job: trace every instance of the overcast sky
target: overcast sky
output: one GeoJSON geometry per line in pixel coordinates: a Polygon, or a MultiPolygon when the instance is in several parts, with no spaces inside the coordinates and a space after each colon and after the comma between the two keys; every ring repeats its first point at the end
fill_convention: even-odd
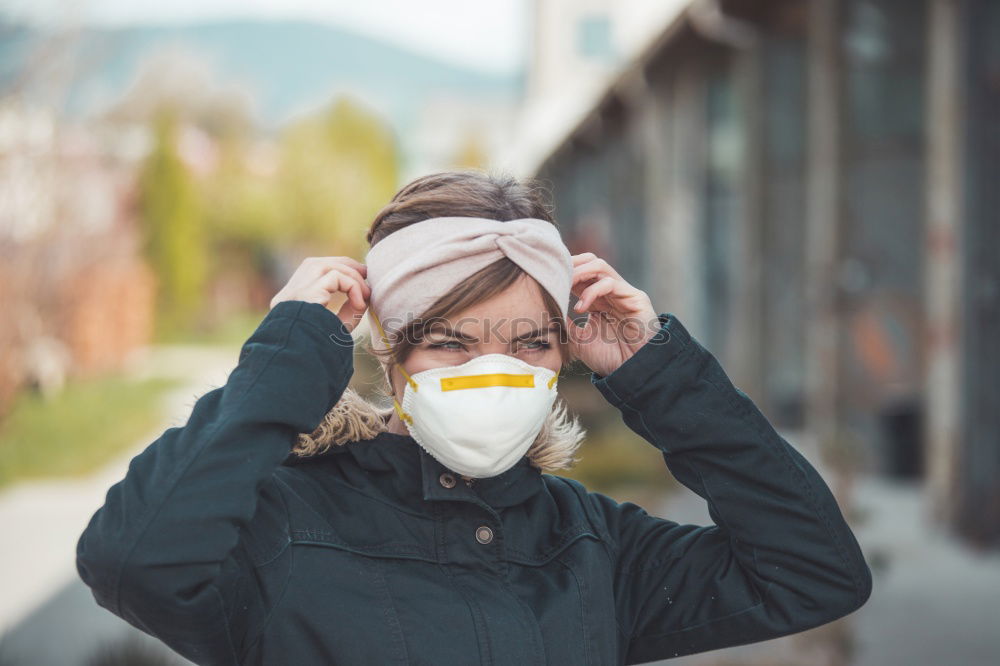
{"type": "Polygon", "coordinates": [[[0,12],[16,18],[44,24],[86,23],[108,26],[181,23],[226,18],[299,19],[320,21],[352,29],[365,34],[388,39],[418,51],[491,71],[510,72],[520,64],[528,40],[527,25],[528,0],[362,0],[349,2],[345,0],[156,0],[0,0],[0,12]]]}

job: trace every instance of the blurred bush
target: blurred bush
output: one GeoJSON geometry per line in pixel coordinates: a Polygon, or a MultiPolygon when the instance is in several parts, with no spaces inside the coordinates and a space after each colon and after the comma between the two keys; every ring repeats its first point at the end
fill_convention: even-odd
{"type": "Polygon", "coordinates": [[[609,405],[590,380],[590,371],[578,361],[560,373],[560,393],[571,411],[579,417],[588,434],[577,453],[579,462],[570,469],[559,474],[578,480],[591,490],[607,494],[622,502],[628,500],[652,508],[667,494],[675,493],[683,487],[670,473],[659,450],[625,425],[618,410],[609,405]]]}

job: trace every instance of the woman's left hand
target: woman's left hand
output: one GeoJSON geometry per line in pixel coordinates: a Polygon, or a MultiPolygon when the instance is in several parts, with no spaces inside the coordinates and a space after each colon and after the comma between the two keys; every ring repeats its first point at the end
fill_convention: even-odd
{"type": "Polygon", "coordinates": [[[567,320],[570,347],[573,357],[582,361],[593,371],[603,376],[609,375],[644,345],[662,326],[647,294],[628,283],[605,261],[589,251],[572,256],[574,268],[571,291],[578,299],[574,312],[589,312],[585,326],[580,327],[567,320]]]}

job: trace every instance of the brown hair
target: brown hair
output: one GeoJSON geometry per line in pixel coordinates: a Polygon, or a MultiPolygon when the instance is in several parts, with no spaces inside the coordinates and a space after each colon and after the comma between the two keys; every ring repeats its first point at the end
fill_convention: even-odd
{"type": "MultiPolygon", "coordinates": [[[[365,238],[372,245],[393,232],[429,218],[450,216],[479,217],[504,221],[530,217],[545,220],[557,226],[551,212],[552,207],[537,180],[519,180],[510,175],[471,169],[464,169],[429,174],[419,178],[402,187],[376,216],[365,238]]],[[[456,288],[436,301],[415,321],[391,337],[396,342],[391,349],[374,349],[368,346],[370,352],[390,363],[402,364],[429,327],[498,294],[522,278],[532,279],[514,262],[504,257],[478,271],[456,288]]],[[[539,286],[547,313],[557,324],[556,336],[563,364],[572,361],[563,325],[561,308],[549,292],[539,286]]]]}

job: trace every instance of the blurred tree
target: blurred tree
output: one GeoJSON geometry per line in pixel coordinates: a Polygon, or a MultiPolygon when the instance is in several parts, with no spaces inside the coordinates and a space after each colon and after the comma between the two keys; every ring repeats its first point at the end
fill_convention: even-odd
{"type": "Polygon", "coordinates": [[[452,161],[455,167],[479,168],[483,169],[487,168],[488,156],[486,148],[483,145],[480,136],[476,133],[471,131],[466,133],[458,151],[452,161]]]}
{"type": "Polygon", "coordinates": [[[228,316],[233,310],[263,307],[277,288],[269,283],[272,257],[285,234],[280,192],[275,179],[278,158],[277,151],[270,140],[250,137],[235,132],[223,134],[217,141],[219,159],[215,171],[200,182],[206,232],[212,253],[211,279],[217,289],[226,284],[230,285],[228,290],[223,286],[212,303],[207,317],[217,321],[228,316]]]}
{"type": "Polygon", "coordinates": [[[144,163],[139,177],[138,188],[139,213],[144,235],[144,251],[157,277],[157,302],[158,330],[172,333],[187,327],[199,308],[206,280],[208,258],[198,194],[190,175],[177,152],[178,113],[170,107],[166,106],[156,113],[154,123],[154,146],[144,163]]]}
{"type": "Polygon", "coordinates": [[[103,119],[113,124],[146,123],[154,119],[161,108],[168,107],[173,109],[179,122],[185,122],[197,126],[217,140],[235,136],[248,138],[254,130],[251,93],[234,82],[225,81],[203,56],[175,45],[156,50],[140,63],[135,80],[124,95],[103,112],[103,119]]]}
{"type": "Polygon", "coordinates": [[[229,134],[219,140],[219,158],[217,167],[213,174],[205,180],[202,192],[206,217],[206,225],[214,245],[235,245],[247,248],[263,247],[279,241],[285,232],[279,190],[275,182],[277,155],[271,156],[268,143],[250,141],[239,135],[229,134]],[[273,165],[262,165],[258,162],[273,162],[273,165]]]}
{"type": "Polygon", "coordinates": [[[310,254],[345,254],[358,257],[364,250],[364,233],[374,215],[393,195],[397,186],[400,159],[397,139],[387,123],[345,95],[337,99],[329,109],[293,124],[284,133],[278,181],[285,238],[291,244],[317,246],[310,254]]]}

